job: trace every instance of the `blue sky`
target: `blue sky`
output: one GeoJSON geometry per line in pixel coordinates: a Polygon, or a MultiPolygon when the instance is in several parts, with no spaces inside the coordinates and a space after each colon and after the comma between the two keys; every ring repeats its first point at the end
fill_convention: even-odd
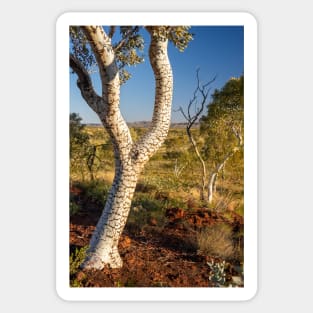
{"type": "MultiPolygon", "coordinates": [[[[194,38],[189,44],[184,52],[180,52],[170,42],[168,51],[174,78],[174,88],[172,110],[172,122],[183,122],[184,118],[180,112],[174,112],[181,106],[185,109],[193,95],[196,85],[196,69],[200,68],[199,76],[201,81],[204,83],[210,80],[215,76],[218,76],[211,86],[212,90],[221,88],[231,77],[237,77],[243,74],[244,68],[244,32],[243,27],[237,26],[193,26],[190,31],[194,34],[194,38]]],[[[121,85],[121,97],[120,101],[121,111],[126,121],[130,122],[151,120],[154,101],[154,79],[152,70],[147,56],[145,62],[129,69],[133,77],[125,84],[121,85]]],[[[71,73],[70,82],[70,112],[77,112],[83,119],[83,123],[100,123],[99,119],[95,113],[91,110],[81,96],[76,85],[76,75],[71,73]]],[[[101,95],[99,81],[97,72],[92,77],[95,88],[101,95]]],[[[146,47],[143,54],[148,55],[146,47]]],[[[145,39],[149,38],[143,33],[145,39]]]]}

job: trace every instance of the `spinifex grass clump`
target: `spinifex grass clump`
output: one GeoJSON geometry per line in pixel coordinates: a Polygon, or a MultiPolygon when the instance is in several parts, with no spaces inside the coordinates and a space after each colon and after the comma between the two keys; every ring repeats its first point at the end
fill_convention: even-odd
{"type": "Polygon", "coordinates": [[[223,223],[220,223],[207,227],[203,229],[199,232],[197,237],[198,243],[198,253],[202,255],[210,256],[215,257],[219,257],[224,259],[228,259],[233,257],[234,253],[234,247],[232,237],[232,228],[227,224],[223,223]]]}

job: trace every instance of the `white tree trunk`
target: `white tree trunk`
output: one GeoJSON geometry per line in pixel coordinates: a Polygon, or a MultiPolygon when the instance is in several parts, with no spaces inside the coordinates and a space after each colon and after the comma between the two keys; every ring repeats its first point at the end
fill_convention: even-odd
{"type": "Polygon", "coordinates": [[[216,191],[216,184],[217,178],[220,172],[224,167],[228,160],[238,151],[239,151],[239,147],[235,147],[232,151],[228,153],[222,161],[222,162],[217,165],[215,169],[211,174],[209,181],[208,188],[208,202],[210,205],[213,201],[213,198],[216,191]]]}
{"type": "Polygon", "coordinates": [[[103,269],[104,264],[108,264],[112,268],[119,268],[123,264],[118,252],[118,242],[124,228],[128,215],[137,180],[137,174],[130,168],[126,169],[119,169],[116,173],[113,184],[110,190],[106,204],[91,239],[87,257],[83,265],[84,268],[90,268],[103,269]]]}
{"type": "Polygon", "coordinates": [[[210,205],[213,201],[213,196],[215,192],[215,188],[216,180],[218,174],[217,172],[213,172],[211,176],[209,181],[208,188],[208,202],[210,205]]]}
{"type": "Polygon", "coordinates": [[[187,134],[197,156],[201,164],[202,170],[202,176],[200,194],[200,199],[205,201],[207,200],[206,193],[207,174],[206,167],[205,163],[199,151],[196,143],[191,133],[190,128],[187,127],[187,134]]]}
{"type": "Polygon", "coordinates": [[[102,97],[97,96],[92,88],[89,76],[80,63],[72,56],[70,60],[72,69],[76,72],[79,78],[78,85],[84,98],[89,105],[98,115],[109,134],[113,144],[115,159],[115,177],[104,209],[92,237],[87,256],[81,267],[89,269],[102,269],[106,264],[115,269],[123,266],[118,251],[118,242],[127,220],[138,177],[145,164],[163,143],[167,135],[170,123],[173,83],[171,69],[167,54],[167,40],[152,36],[153,27],[147,29],[151,35],[151,42],[149,52],[150,62],[154,72],[156,84],[155,89],[155,100],[152,125],[145,135],[135,145],[132,141],[128,127],[120,112],[119,105],[119,94],[120,88],[118,71],[114,59],[114,54],[110,38],[106,35],[101,26],[84,26],[84,31],[90,43],[98,64],[102,83],[102,97]]]}

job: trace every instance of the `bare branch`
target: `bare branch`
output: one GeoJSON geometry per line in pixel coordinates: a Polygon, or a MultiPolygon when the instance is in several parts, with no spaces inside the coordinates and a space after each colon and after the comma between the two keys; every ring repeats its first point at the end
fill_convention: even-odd
{"type": "Polygon", "coordinates": [[[210,85],[216,80],[217,76],[216,74],[213,78],[214,79],[212,79],[202,86],[203,89],[210,85]]]}
{"type": "Polygon", "coordinates": [[[180,111],[186,120],[187,122],[186,130],[188,137],[199,160],[201,164],[202,168],[202,183],[200,195],[201,199],[204,200],[206,199],[206,195],[205,190],[207,182],[206,181],[207,175],[206,166],[204,161],[199,150],[196,142],[191,132],[191,129],[194,124],[199,118],[203,111],[210,90],[208,86],[213,83],[216,78],[216,76],[211,80],[205,84],[201,86],[200,84],[199,71],[201,69],[197,69],[196,74],[197,85],[194,91],[192,99],[189,102],[187,109],[187,115],[181,106],[178,111],[180,111]],[[202,98],[199,106],[197,106],[198,94],[201,94],[202,98]],[[191,108],[194,103],[195,107],[194,114],[191,113],[191,108]]]}
{"type": "Polygon", "coordinates": [[[197,85],[193,93],[193,96],[189,103],[187,107],[187,115],[183,110],[181,106],[179,110],[182,113],[188,124],[189,130],[193,125],[199,118],[202,113],[210,91],[211,89],[207,87],[212,84],[215,80],[216,76],[212,79],[203,85],[201,87],[200,82],[199,73],[199,69],[197,69],[196,73],[197,85]],[[199,92],[201,94],[202,98],[202,99],[199,106],[196,106],[199,92]],[[194,103],[195,107],[194,114],[191,113],[191,108],[194,103]]]}
{"type": "Polygon", "coordinates": [[[127,38],[125,38],[121,40],[118,44],[113,47],[115,48],[113,48],[115,52],[119,51],[125,44],[127,40],[125,39],[127,38]]]}
{"type": "Polygon", "coordinates": [[[178,110],[175,110],[175,112],[176,112],[180,111],[186,120],[188,121],[188,117],[184,114],[186,113],[184,112],[182,107],[180,106],[178,110]]]}

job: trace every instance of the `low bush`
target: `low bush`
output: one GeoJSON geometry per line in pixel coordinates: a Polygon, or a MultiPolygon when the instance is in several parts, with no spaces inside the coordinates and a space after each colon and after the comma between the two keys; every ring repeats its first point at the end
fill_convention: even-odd
{"type": "Polygon", "coordinates": [[[71,254],[69,259],[70,275],[70,286],[73,287],[83,287],[85,282],[86,276],[83,272],[80,272],[80,266],[84,260],[86,255],[86,253],[88,246],[85,246],[80,248],[76,247],[75,251],[71,254]]]}
{"type": "Polygon", "coordinates": [[[96,181],[82,182],[75,184],[75,187],[80,190],[79,197],[73,195],[70,200],[71,202],[70,212],[77,213],[77,205],[81,208],[88,209],[96,209],[102,210],[105,204],[107,197],[109,189],[110,188],[108,184],[102,180],[94,180],[96,181]]]}
{"type": "Polygon", "coordinates": [[[70,216],[73,216],[77,214],[80,210],[80,206],[76,203],[71,201],[70,204],[70,216]]]}
{"type": "Polygon", "coordinates": [[[70,264],[70,275],[73,275],[77,273],[81,264],[84,260],[86,255],[86,253],[88,246],[83,246],[85,247],[77,248],[76,248],[74,252],[70,255],[70,260],[69,258],[70,264]]]}

